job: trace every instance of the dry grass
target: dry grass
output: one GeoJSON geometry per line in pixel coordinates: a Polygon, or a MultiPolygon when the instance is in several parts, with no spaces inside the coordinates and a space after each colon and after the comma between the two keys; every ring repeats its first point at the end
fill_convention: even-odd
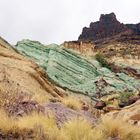
{"type": "Polygon", "coordinates": [[[109,137],[113,138],[118,137],[122,140],[139,140],[140,138],[140,128],[130,125],[127,123],[120,120],[114,119],[108,116],[104,117],[102,117],[101,121],[95,126],[92,125],[84,119],[82,118],[76,118],[70,121],[65,123],[63,127],[60,130],[57,126],[54,118],[52,117],[47,117],[43,114],[33,113],[30,115],[21,117],[21,118],[16,119],[9,117],[1,108],[0,113],[0,132],[3,134],[8,137],[9,135],[15,138],[14,136],[16,136],[16,138],[27,139],[31,136],[33,140],[105,140],[109,138],[109,137]]]}
{"type": "Polygon", "coordinates": [[[35,112],[30,115],[22,117],[18,119],[15,119],[10,117],[2,110],[0,110],[0,130],[2,133],[3,134],[7,136],[10,134],[12,134],[14,138],[15,133],[16,135],[16,137],[26,139],[28,139],[28,137],[32,137],[32,139],[37,140],[59,140],[58,137],[60,137],[59,132],[59,130],[57,126],[54,118],[52,116],[51,118],[47,117],[43,114],[41,114],[35,113],[35,112]]]}
{"type": "Polygon", "coordinates": [[[62,99],[62,103],[68,107],[74,110],[81,110],[82,108],[82,104],[80,100],[76,97],[69,96],[67,97],[66,97],[62,99]]]}
{"type": "Polygon", "coordinates": [[[41,139],[45,139],[47,138],[49,140],[57,140],[59,135],[58,133],[59,133],[55,120],[53,117],[47,117],[41,113],[39,114],[34,112],[34,113],[30,114],[32,115],[25,116],[19,119],[17,123],[19,128],[22,130],[29,129],[34,131],[34,135],[35,139],[39,140],[41,139]]]}
{"type": "Polygon", "coordinates": [[[112,119],[111,117],[105,116],[107,117],[103,117],[101,123],[98,125],[97,129],[101,130],[104,135],[104,137],[109,138],[107,137],[115,138],[113,137],[118,137],[122,140],[139,140],[140,138],[140,128],[130,125],[127,123],[117,119],[112,119]]]}
{"type": "Polygon", "coordinates": [[[65,138],[65,140],[106,140],[109,138],[120,138],[120,140],[139,140],[140,138],[140,128],[139,128],[135,126],[130,125],[127,123],[120,120],[114,119],[111,118],[107,116],[102,118],[100,123],[95,126],[94,127],[89,124],[86,120],[82,119],[75,119],[65,124],[61,131],[62,131],[63,135],[65,138]]]}
{"type": "Polygon", "coordinates": [[[50,97],[49,96],[48,94],[38,94],[40,93],[32,95],[31,99],[36,101],[40,104],[47,103],[48,102],[50,97]]]}
{"type": "Polygon", "coordinates": [[[34,127],[39,125],[43,127],[45,130],[49,130],[51,128],[56,127],[56,123],[53,117],[49,118],[50,117],[47,117],[41,113],[39,113],[33,112],[32,114],[28,115],[25,116],[18,119],[18,126],[22,129],[23,129],[27,128],[27,125],[29,129],[33,129],[34,127]]]}
{"type": "Polygon", "coordinates": [[[65,138],[65,140],[92,140],[96,139],[97,140],[101,140],[102,135],[99,136],[98,134],[98,139],[96,138],[96,134],[93,133],[92,125],[88,122],[85,120],[81,118],[79,119],[75,119],[66,123],[62,129],[61,132],[62,130],[63,135],[65,138]]]}
{"type": "Polygon", "coordinates": [[[13,131],[15,131],[17,128],[16,121],[12,118],[7,115],[4,110],[0,109],[0,130],[5,133],[7,133],[12,130],[13,131]]]}

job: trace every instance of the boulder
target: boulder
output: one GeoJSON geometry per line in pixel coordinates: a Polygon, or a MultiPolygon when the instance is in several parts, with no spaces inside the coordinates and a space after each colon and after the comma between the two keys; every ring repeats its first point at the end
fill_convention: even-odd
{"type": "Polygon", "coordinates": [[[44,105],[45,109],[45,114],[48,115],[48,116],[53,114],[56,120],[59,127],[63,126],[64,123],[74,118],[82,118],[80,117],[84,118],[91,123],[94,124],[97,120],[93,114],[89,111],[85,110],[87,111],[77,111],[67,107],[61,103],[59,102],[54,103],[50,102],[51,103],[47,103],[44,105]]]}
{"type": "Polygon", "coordinates": [[[98,103],[97,101],[94,107],[97,109],[101,109],[100,110],[104,108],[106,105],[107,104],[103,101],[99,101],[98,103]]]}

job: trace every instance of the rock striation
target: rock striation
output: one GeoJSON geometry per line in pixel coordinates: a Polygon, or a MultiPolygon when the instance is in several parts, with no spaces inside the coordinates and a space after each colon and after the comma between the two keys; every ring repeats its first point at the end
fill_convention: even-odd
{"type": "Polygon", "coordinates": [[[116,15],[113,13],[109,13],[111,14],[101,14],[99,21],[90,23],[90,26],[88,27],[84,27],[82,32],[78,39],[79,40],[85,41],[86,40],[95,41],[103,39],[109,38],[113,36],[115,36],[119,34],[125,34],[130,35],[134,34],[136,35],[140,35],[140,23],[138,24],[125,24],[121,23],[116,19],[116,15]]]}
{"type": "Polygon", "coordinates": [[[72,91],[76,93],[81,93],[90,97],[99,97],[104,95],[111,94],[114,92],[121,92],[125,91],[136,92],[140,87],[140,80],[126,73],[122,72],[117,72],[115,73],[109,69],[105,67],[102,67],[99,62],[92,57],[88,59],[88,58],[82,56],[74,52],[70,49],[60,46],[54,44],[46,46],[38,42],[34,41],[27,40],[23,40],[18,42],[15,48],[17,50],[22,54],[29,57],[33,60],[39,65],[43,67],[47,74],[50,80],[55,84],[63,88],[63,89],[67,89],[72,91]]]}

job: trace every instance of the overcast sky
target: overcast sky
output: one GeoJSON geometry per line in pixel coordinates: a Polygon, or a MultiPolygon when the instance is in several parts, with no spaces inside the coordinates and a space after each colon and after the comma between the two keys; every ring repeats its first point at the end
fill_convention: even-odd
{"type": "Polygon", "coordinates": [[[46,44],[53,43],[57,43],[59,44],[66,40],[76,40],[80,34],[84,26],[89,26],[90,22],[98,21],[100,14],[107,14],[105,13],[115,12],[118,20],[125,23],[136,23],[140,22],[140,0],[0,0],[0,35],[12,44],[16,44],[17,41],[28,38],[28,39],[37,40],[41,42],[46,44]]]}

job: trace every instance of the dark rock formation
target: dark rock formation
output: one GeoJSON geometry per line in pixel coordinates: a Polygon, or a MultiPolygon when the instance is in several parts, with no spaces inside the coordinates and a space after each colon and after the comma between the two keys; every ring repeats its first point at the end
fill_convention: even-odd
{"type": "Polygon", "coordinates": [[[120,33],[129,35],[132,34],[140,34],[140,23],[138,24],[125,24],[121,23],[116,19],[116,15],[113,13],[109,13],[111,14],[106,14],[105,16],[103,13],[100,17],[100,20],[96,22],[93,22],[91,23],[89,29],[88,27],[84,27],[82,33],[79,37],[79,40],[83,40],[83,41],[85,40],[96,41],[98,40],[107,38],[120,34],[120,33]]]}
{"type": "Polygon", "coordinates": [[[140,35],[140,23],[136,24],[126,24],[126,25],[129,29],[133,30],[133,32],[139,35],[140,35]]]}
{"type": "Polygon", "coordinates": [[[107,104],[103,101],[100,101],[96,103],[94,107],[97,109],[103,109],[106,105],[107,104]]]}

